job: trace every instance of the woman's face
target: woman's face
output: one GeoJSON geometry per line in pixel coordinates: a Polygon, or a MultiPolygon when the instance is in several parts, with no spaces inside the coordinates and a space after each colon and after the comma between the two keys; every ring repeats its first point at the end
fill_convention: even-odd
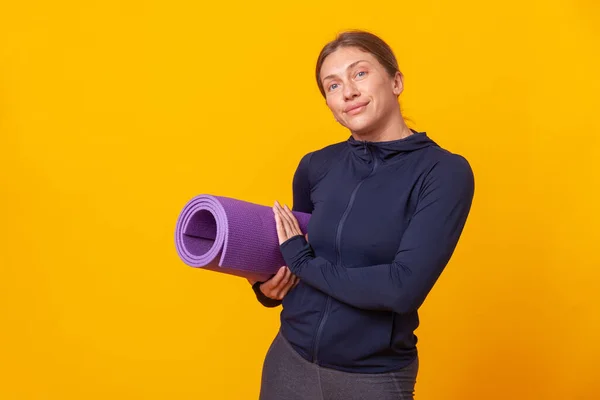
{"type": "Polygon", "coordinates": [[[372,54],[355,47],[341,47],[326,57],[321,67],[320,76],[326,96],[326,102],[337,121],[352,132],[357,134],[366,133],[382,127],[393,113],[399,113],[398,96],[402,91],[402,76],[398,71],[394,77],[390,77],[386,70],[372,54]]]}

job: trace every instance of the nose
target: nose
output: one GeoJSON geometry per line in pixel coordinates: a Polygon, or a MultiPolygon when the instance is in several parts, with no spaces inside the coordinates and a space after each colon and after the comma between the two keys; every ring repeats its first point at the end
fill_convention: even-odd
{"type": "Polygon", "coordinates": [[[359,96],[360,96],[360,92],[353,81],[349,81],[348,83],[344,85],[344,91],[343,93],[346,100],[351,100],[359,96]]]}

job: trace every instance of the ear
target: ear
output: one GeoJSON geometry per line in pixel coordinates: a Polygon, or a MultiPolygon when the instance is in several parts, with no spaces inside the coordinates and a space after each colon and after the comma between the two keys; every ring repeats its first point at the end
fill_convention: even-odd
{"type": "Polygon", "coordinates": [[[402,93],[403,89],[403,76],[401,72],[397,71],[392,81],[392,85],[393,92],[397,97],[402,93]]]}

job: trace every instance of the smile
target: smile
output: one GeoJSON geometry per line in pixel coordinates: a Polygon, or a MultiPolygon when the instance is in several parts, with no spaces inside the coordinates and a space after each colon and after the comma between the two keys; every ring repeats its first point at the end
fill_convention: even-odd
{"type": "Polygon", "coordinates": [[[345,109],[344,112],[350,115],[355,115],[361,113],[364,109],[365,111],[367,104],[368,106],[368,102],[364,102],[366,103],[362,103],[356,104],[345,109]]]}

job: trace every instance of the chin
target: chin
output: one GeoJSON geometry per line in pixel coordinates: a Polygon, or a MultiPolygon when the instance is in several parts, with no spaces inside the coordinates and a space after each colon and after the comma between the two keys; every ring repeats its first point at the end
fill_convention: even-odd
{"type": "Polygon", "coordinates": [[[360,135],[368,132],[373,129],[373,124],[371,120],[369,119],[362,119],[360,120],[352,121],[345,125],[352,133],[360,135]]]}

